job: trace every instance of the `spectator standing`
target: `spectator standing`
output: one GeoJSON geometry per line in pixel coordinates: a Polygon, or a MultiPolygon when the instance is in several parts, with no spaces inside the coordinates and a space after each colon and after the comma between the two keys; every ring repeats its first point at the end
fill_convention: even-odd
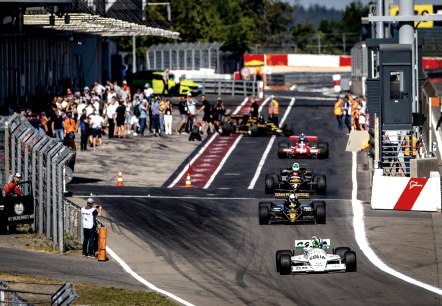
{"type": "Polygon", "coordinates": [[[94,243],[96,231],[96,222],[97,222],[96,218],[98,214],[97,210],[93,207],[94,205],[94,200],[88,197],[86,206],[81,208],[82,223],[83,233],[83,239],[82,250],[83,256],[95,258],[94,249],[94,243]]]}
{"type": "Polygon", "coordinates": [[[366,116],[366,102],[363,98],[359,98],[358,100],[359,106],[359,129],[361,130],[365,130],[366,128],[367,119],[366,116]]]}
{"type": "Polygon", "coordinates": [[[128,99],[127,99],[125,103],[126,109],[125,119],[124,123],[125,129],[125,135],[130,135],[131,125],[132,118],[133,114],[133,108],[132,101],[128,99]]]}
{"type": "Polygon", "coordinates": [[[191,93],[188,93],[187,96],[187,101],[188,115],[187,130],[190,131],[192,130],[193,124],[197,119],[196,117],[197,115],[197,111],[196,107],[201,103],[199,103],[193,98],[191,93]]]}
{"type": "Polygon", "coordinates": [[[117,81],[114,81],[113,84],[114,89],[117,95],[117,97],[121,97],[121,87],[119,86],[117,81]]]}
{"type": "Polygon", "coordinates": [[[151,108],[152,108],[152,118],[153,124],[154,136],[157,137],[160,133],[160,113],[161,109],[160,100],[161,99],[157,98],[151,108]]]}
{"type": "Polygon", "coordinates": [[[110,139],[114,137],[115,126],[116,110],[118,106],[114,97],[113,97],[108,104],[106,108],[106,115],[108,126],[108,138],[110,139]]]}
{"type": "Polygon", "coordinates": [[[258,118],[259,106],[256,100],[257,99],[252,99],[252,101],[250,109],[250,114],[251,118],[256,118],[256,119],[258,118]]]}
{"type": "Polygon", "coordinates": [[[160,112],[159,116],[160,124],[160,136],[164,136],[165,134],[165,125],[164,121],[165,109],[165,103],[162,98],[161,100],[160,98],[159,102],[160,106],[160,112]]]}
{"type": "Polygon", "coordinates": [[[125,122],[126,110],[126,106],[124,105],[122,100],[119,100],[118,102],[118,106],[116,110],[116,117],[117,133],[116,133],[118,138],[126,138],[125,127],[125,122]]]}
{"type": "Polygon", "coordinates": [[[150,87],[149,83],[146,83],[144,87],[143,94],[145,99],[149,102],[152,98],[152,96],[154,93],[153,89],[150,87]]]}
{"type": "Polygon", "coordinates": [[[62,111],[58,109],[57,109],[54,114],[54,116],[52,119],[52,129],[55,133],[55,136],[57,140],[63,142],[64,138],[64,126],[63,128],[64,115],[62,111]]]}
{"type": "Polygon", "coordinates": [[[83,109],[80,118],[80,128],[81,136],[80,145],[81,151],[87,151],[87,141],[89,134],[89,119],[87,116],[87,111],[84,107],[83,109]]]}
{"type": "Polygon", "coordinates": [[[180,134],[186,131],[183,131],[184,128],[185,130],[187,126],[188,116],[188,110],[185,98],[182,96],[180,96],[180,101],[178,105],[178,109],[180,114],[180,122],[177,128],[177,132],[180,134]]]}
{"type": "Polygon", "coordinates": [[[348,95],[346,95],[343,102],[343,106],[342,108],[343,112],[344,122],[348,130],[348,133],[352,132],[351,131],[351,111],[352,107],[351,103],[348,98],[348,95]]]}
{"type": "Polygon", "coordinates": [[[205,127],[207,124],[207,134],[209,134],[213,133],[213,125],[212,123],[213,119],[210,102],[207,100],[205,95],[204,94],[201,96],[202,102],[201,100],[202,105],[198,112],[199,113],[203,111],[204,112],[203,119],[202,118],[203,123],[201,128],[201,132],[204,133],[205,127]]]}
{"type": "Polygon", "coordinates": [[[149,105],[148,107],[148,103],[146,99],[143,99],[142,103],[138,105],[140,115],[139,116],[139,135],[140,137],[144,137],[144,131],[146,127],[146,123],[148,111],[149,105]]]}
{"type": "Polygon", "coordinates": [[[131,91],[126,81],[123,81],[121,88],[121,97],[125,102],[127,99],[132,100],[131,91]]]}
{"type": "Polygon", "coordinates": [[[47,118],[45,111],[41,112],[39,118],[41,127],[43,131],[42,130],[43,134],[41,135],[49,135],[49,121],[48,116],[47,118]]]}
{"type": "Polygon", "coordinates": [[[90,127],[92,130],[92,146],[94,151],[95,151],[97,142],[98,139],[98,142],[100,151],[102,151],[103,147],[102,136],[102,127],[104,126],[105,122],[104,123],[104,118],[98,114],[97,110],[95,113],[90,116],[90,127]]]}
{"type": "Polygon", "coordinates": [[[336,117],[338,123],[338,127],[341,131],[343,127],[343,102],[339,95],[336,96],[336,101],[334,105],[334,114],[336,117]]]}
{"type": "Polygon", "coordinates": [[[170,71],[169,67],[166,67],[163,73],[163,80],[164,86],[162,94],[163,96],[167,94],[168,93],[169,79],[169,71],[170,71]]]}
{"type": "Polygon", "coordinates": [[[218,96],[216,104],[213,107],[213,111],[212,111],[214,123],[215,130],[218,132],[220,123],[225,112],[225,107],[223,102],[221,98],[219,97],[218,96]]]}
{"type": "Polygon", "coordinates": [[[71,139],[75,139],[76,126],[76,122],[74,118],[73,117],[73,113],[71,112],[67,112],[67,116],[64,120],[63,122],[64,132],[64,138],[71,139]]]}
{"type": "Polygon", "coordinates": [[[180,87],[180,82],[182,74],[180,67],[179,66],[175,72],[174,70],[174,82],[175,84],[173,89],[173,93],[178,96],[179,95],[180,87]]]}
{"type": "Polygon", "coordinates": [[[172,113],[172,104],[170,100],[171,99],[167,99],[165,103],[164,112],[164,117],[165,131],[165,135],[172,135],[172,124],[173,120],[172,113]]]}
{"type": "Polygon", "coordinates": [[[106,90],[106,88],[101,84],[100,84],[98,80],[95,80],[94,82],[94,86],[92,90],[100,99],[103,99],[103,96],[106,90]]]}
{"type": "Polygon", "coordinates": [[[274,95],[271,95],[270,97],[271,99],[269,104],[268,109],[269,120],[273,122],[276,126],[279,126],[279,104],[277,100],[275,99],[274,95]]]}

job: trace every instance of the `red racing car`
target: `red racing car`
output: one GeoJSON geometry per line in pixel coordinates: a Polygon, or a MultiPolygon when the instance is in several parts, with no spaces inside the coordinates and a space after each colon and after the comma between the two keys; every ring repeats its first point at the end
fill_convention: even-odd
{"type": "Polygon", "coordinates": [[[279,142],[277,154],[279,159],[290,158],[310,158],[325,159],[329,157],[329,146],[327,142],[317,142],[318,136],[305,136],[303,133],[299,136],[290,136],[289,140],[296,143],[292,146],[287,142],[279,142]],[[318,143],[315,145],[312,143],[318,143]]]}

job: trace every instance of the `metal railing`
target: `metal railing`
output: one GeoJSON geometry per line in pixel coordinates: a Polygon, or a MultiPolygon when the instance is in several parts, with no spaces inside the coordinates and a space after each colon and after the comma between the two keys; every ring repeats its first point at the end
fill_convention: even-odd
{"type": "Polygon", "coordinates": [[[2,173],[2,178],[6,181],[13,173],[21,172],[24,181],[32,181],[32,192],[34,203],[34,222],[33,227],[39,234],[43,234],[56,245],[59,247],[60,252],[64,252],[65,211],[63,174],[65,165],[72,158],[73,153],[70,149],[54,139],[40,133],[37,129],[32,126],[24,116],[16,115],[6,118],[1,118],[0,123],[4,123],[0,132],[4,134],[5,150],[0,155],[4,153],[5,169],[2,173]]]}
{"type": "Polygon", "coordinates": [[[199,84],[203,86],[203,94],[215,94],[220,96],[228,94],[233,96],[237,95],[250,96],[254,96],[258,95],[258,82],[254,81],[240,80],[225,80],[209,79],[203,80],[205,79],[197,80],[195,79],[194,81],[199,84]]]}

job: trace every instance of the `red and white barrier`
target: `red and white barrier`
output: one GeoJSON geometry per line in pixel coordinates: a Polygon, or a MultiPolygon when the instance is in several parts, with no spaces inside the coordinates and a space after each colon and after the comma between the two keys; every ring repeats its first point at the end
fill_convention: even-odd
{"type": "Polygon", "coordinates": [[[342,89],[341,84],[341,75],[339,74],[335,74],[332,76],[333,82],[334,92],[336,93],[340,93],[342,89]]]}
{"type": "Polygon", "coordinates": [[[383,169],[376,169],[373,178],[373,182],[371,203],[372,209],[380,209],[426,211],[435,211],[441,207],[440,174],[437,172],[431,172],[430,178],[391,177],[382,175],[383,169]]]}

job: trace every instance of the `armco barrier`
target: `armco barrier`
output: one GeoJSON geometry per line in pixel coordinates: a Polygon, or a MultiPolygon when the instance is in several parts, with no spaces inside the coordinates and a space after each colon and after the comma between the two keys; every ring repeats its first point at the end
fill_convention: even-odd
{"type": "Polygon", "coordinates": [[[402,210],[425,211],[435,211],[441,208],[440,175],[438,172],[431,172],[430,178],[397,177],[385,176],[382,175],[383,169],[376,169],[373,178],[373,182],[371,203],[372,209],[402,210]]]}

